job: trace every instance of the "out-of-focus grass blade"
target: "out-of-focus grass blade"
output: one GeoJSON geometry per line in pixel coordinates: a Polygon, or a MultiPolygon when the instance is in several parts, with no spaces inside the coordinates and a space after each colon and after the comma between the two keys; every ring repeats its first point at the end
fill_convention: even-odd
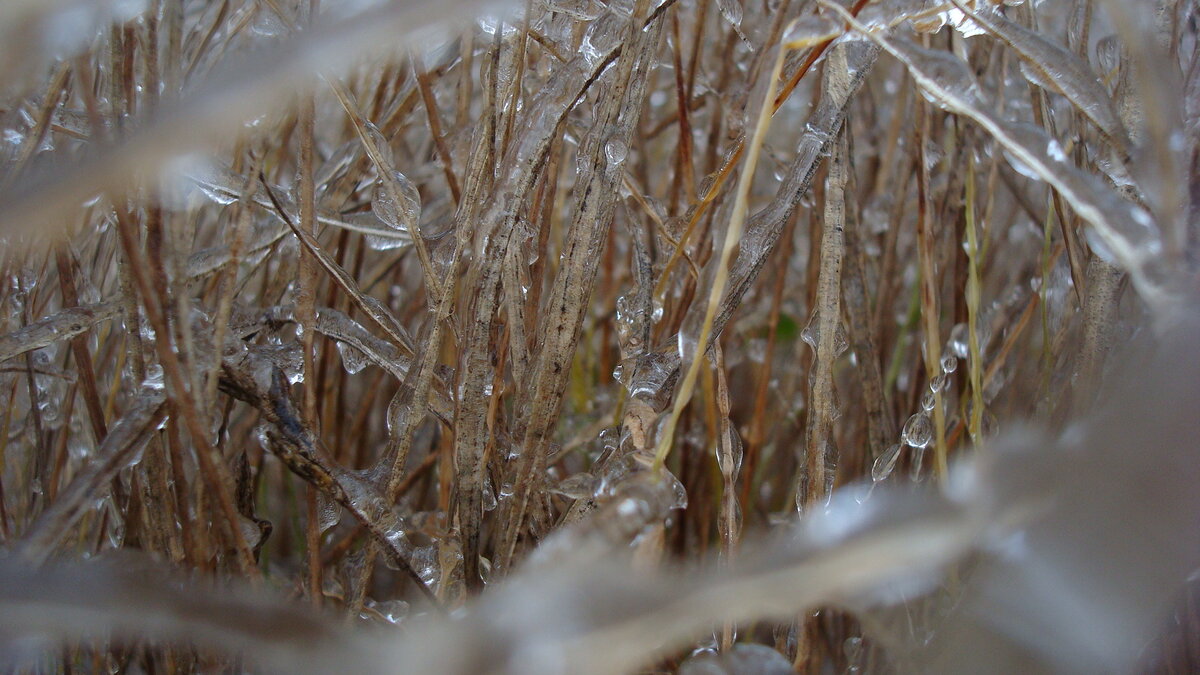
{"type": "Polygon", "coordinates": [[[235,57],[203,84],[148,119],[139,120],[128,125],[135,130],[117,144],[98,147],[85,158],[51,163],[46,169],[15,182],[0,193],[0,234],[64,229],[81,203],[104,192],[121,193],[137,175],[152,175],[174,156],[200,150],[229,137],[244,121],[273,110],[279,103],[317,86],[316,72],[335,72],[367,54],[391,50],[450,21],[465,16],[481,4],[478,0],[452,0],[436,3],[410,2],[387,4],[295,37],[263,51],[235,57]]]}

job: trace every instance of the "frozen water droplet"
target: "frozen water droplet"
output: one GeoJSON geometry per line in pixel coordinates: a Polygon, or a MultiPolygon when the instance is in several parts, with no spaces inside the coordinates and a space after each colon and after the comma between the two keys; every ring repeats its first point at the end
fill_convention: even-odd
{"type": "Polygon", "coordinates": [[[152,364],[146,368],[146,377],[141,386],[151,389],[160,390],[164,389],[163,372],[163,367],[159,364],[152,364]]]}
{"type": "Polygon", "coordinates": [[[376,183],[372,203],[372,211],[380,220],[393,229],[403,231],[414,231],[418,229],[421,206],[420,195],[415,185],[399,171],[392,173],[392,181],[387,181],[381,177],[376,183]]]}
{"type": "Polygon", "coordinates": [[[270,426],[266,423],[259,425],[254,429],[254,434],[259,443],[261,448],[270,451],[270,426]]]}
{"type": "Polygon", "coordinates": [[[674,477],[674,474],[666,470],[662,470],[662,482],[666,483],[667,488],[671,490],[671,506],[666,507],[671,509],[684,508],[688,508],[688,492],[678,478],[674,477]]]}
{"type": "Polygon", "coordinates": [[[371,143],[372,143],[383,158],[387,166],[394,166],[392,151],[390,143],[379,128],[371,122],[366,122],[364,127],[371,143]]]}
{"type": "Polygon", "coordinates": [[[340,219],[344,228],[362,233],[365,237],[367,245],[374,250],[391,250],[401,248],[408,245],[411,241],[410,233],[406,230],[396,230],[372,211],[345,215],[340,219]]]}
{"type": "Polygon", "coordinates": [[[604,451],[610,453],[618,448],[620,437],[620,431],[615,427],[607,427],[600,432],[597,437],[604,451]]]}
{"type": "Polygon", "coordinates": [[[664,304],[662,300],[656,297],[652,303],[651,321],[657,323],[662,319],[664,314],[664,304]]]}
{"type": "Polygon", "coordinates": [[[362,351],[346,342],[338,341],[336,345],[344,367],[348,374],[356,374],[362,371],[369,364],[369,360],[362,351]]]}
{"type": "Polygon", "coordinates": [[[283,372],[289,384],[294,384],[303,380],[303,355],[299,343],[295,342],[258,345],[251,348],[260,356],[263,357],[266,367],[261,374],[268,384],[270,381],[272,368],[278,368],[283,372]]]}
{"type": "MultiPolygon", "coordinates": [[[[406,555],[410,554],[412,550],[412,545],[406,533],[401,526],[397,523],[394,527],[386,529],[385,535],[385,539],[394,550],[406,555]]],[[[395,564],[390,554],[384,558],[389,561],[389,567],[396,568],[391,566],[395,564]]],[[[389,514],[390,519],[395,523],[395,518],[389,514]]]]}
{"type": "Polygon", "coordinates": [[[944,373],[940,373],[932,378],[931,379],[929,385],[930,390],[935,393],[940,392],[948,386],[948,379],[944,373]]]}
{"type": "Polygon", "coordinates": [[[651,507],[645,500],[633,497],[628,497],[621,500],[617,505],[615,511],[616,515],[623,519],[644,521],[651,512],[651,507]]]}
{"type": "Polygon", "coordinates": [[[619,297],[616,302],[615,322],[619,341],[624,344],[633,337],[634,325],[642,313],[634,307],[628,297],[623,295],[619,297]]]}
{"type": "Polygon", "coordinates": [[[591,497],[594,493],[598,481],[594,475],[585,472],[572,475],[550,488],[550,492],[572,499],[583,499],[591,497]]]}
{"type": "Polygon", "coordinates": [[[618,138],[612,138],[605,145],[604,151],[607,162],[611,165],[620,165],[624,163],[628,152],[628,145],[622,140],[618,138]]]}
{"type": "Polygon", "coordinates": [[[278,37],[286,32],[286,27],[282,20],[274,12],[265,5],[260,5],[259,10],[256,15],[250,26],[251,32],[261,37],[268,38],[278,37]]]}
{"type": "Polygon", "coordinates": [[[436,590],[440,575],[440,566],[438,557],[437,544],[421,547],[413,551],[410,562],[414,570],[425,584],[431,588],[436,590]]]}
{"type": "Polygon", "coordinates": [[[969,355],[968,339],[969,335],[967,324],[960,323],[955,325],[951,331],[948,345],[954,356],[960,359],[967,359],[969,355]]]}
{"type": "Polygon", "coordinates": [[[926,391],[922,396],[920,403],[922,409],[927,412],[932,411],[935,406],[936,400],[935,394],[931,391],[926,391]]]}
{"type": "Polygon", "coordinates": [[[482,491],[482,507],[485,512],[493,511],[497,505],[497,500],[490,476],[485,478],[485,482],[482,491]]]}
{"type": "Polygon", "coordinates": [[[1110,73],[1118,67],[1120,60],[1120,46],[1118,38],[1116,34],[1111,34],[1099,39],[1095,46],[1096,61],[1100,68],[1102,73],[1110,73]]]}
{"type": "Polygon", "coordinates": [[[673,371],[669,360],[663,355],[656,352],[649,352],[637,357],[633,357],[622,362],[623,365],[619,380],[627,387],[631,397],[638,398],[650,404],[656,410],[662,410],[670,393],[665,386],[673,371]]]}
{"type": "Polygon", "coordinates": [[[579,51],[589,66],[597,66],[619,43],[622,31],[627,21],[616,13],[610,12],[601,15],[592,22],[580,43],[579,51]]]}
{"type": "MultiPolygon", "coordinates": [[[[628,384],[624,378],[626,371],[626,362],[632,359],[627,359],[618,363],[614,368],[612,375],[613,379],[624,385],[628,384]]],[[[630,365],[632,370],[632,362],[630,365]]]]}
{"type": "Polygon", "coordinates": [[[900,444],[894,444],[877,457],[872,466],[871,473],[873,482],[879,482],[886,479],[893,471],[904,446],[900,444]]]}
{"type": "Polygon", "coordinates": [[[822,125],[809,122],[805,126],[804,136],[806,140],[810,140],[814,145],[825,148],[832,139],[832,135],[828,129],[822,125]]]}
{"type": "Polygon", "coordinates": [[[728,427],[727,450],[719,444],[715,451],[719,468],[722,474],[735,478],[740,470],[743,457],[743,444],[739,434],[732,424],[728,427]]]}
{"type": "Polygon", "coordinates": [[[855,636],[846,639],[843,643],[843,651],[848,661],[855,662],[861,654],[862,648],[862,638],[855,636]]]}
{"type": "Polygon", "coordinates": [[[392,600],[388,601],[376,602],[373,607],[385,620],[392,624],[399,624],[410,614],[410,607],[408,603],[402,600],[392,600]]]}
{"type": "Polygon", "coordinates": [[[743,9],[741,0],[718,0],[717,4],[722,15],[730,24],[740,27],[743,17],[743,9]]]}
{"type": "Polygon", "coordinates": [[[815,351],[817,349],[817,345],[819,338],[819,331],[811,318],[810,321],[801,332],[801,339],[811,348],[815,351]]]}
{"type": "Polygon", "coordinates": [[[263,531],[256,522],[238,514],[238,526],[248,547],[252,549],[257,546],[261,542],[263,535],[263,531]]]}
{"type": "Polygon", "coordinates": [[[226,168],[213,163],[190,155],[184,158],[175,160],[172,164],[170,171],[187,176],[193,181],[197,189],[210,200],[219,205],[229,205],[236,201],[241,191],[241,181],[226,168]]]}
{"type": "Polygon", "coordinates": [[[482,582],[486,585],[490,583],[492,578],[492,565],[490,559],[483,556],[479,556],[479,574],[482,582]]]}
{"type": "Polygon", "coordinates": [[[237,199],[233,196],[216,189],[208,185],[201,184],[197,184],[196,188],[208,199],[216,204],[224,206],[234,203],[237,199]]]}
{"type": "Polygon", "coordinates": [[[902,434],[902,439],[904,443],[915,448],[924,448],[931,442],[933,431],[933,427],[928,415],[922,412],[912,415],[907,421],[904,426],[902,434]]]}
{"type": "Polygon", "coordinates": [[[952,354],[948,354],[941,357],[940,364],[941,368],[944,373],[949,374],[956,371],[958,363],[956,356],[952,354]]]}
{"type": "MultiPolygon", "coordinates": [[[[820,320],[819,311],[814,309],[809,321],[801,333],[801,339],[816,352],[821,338],[820,331],[820,320]]],[[[839,318],[837,325],[837,332],[834,343],[834,357],[839,356],[849,349],[848,337],[844,326],[839,318]]]]}

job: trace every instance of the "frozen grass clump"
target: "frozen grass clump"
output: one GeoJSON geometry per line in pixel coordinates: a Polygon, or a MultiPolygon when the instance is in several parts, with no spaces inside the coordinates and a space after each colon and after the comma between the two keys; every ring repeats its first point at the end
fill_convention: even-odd
{"type": "Polygon", "coordinates": [[[0,16],[0,526],[0,664],[15,671],[556,672],[1079,672],[1195,669],[1200,463],[1200,312],[1195,191],[1200,111],[1200,15],[1192,2],[924,0],[542,0],[519,3],[262,0],[105,2],[6,3],[0,16]]]}

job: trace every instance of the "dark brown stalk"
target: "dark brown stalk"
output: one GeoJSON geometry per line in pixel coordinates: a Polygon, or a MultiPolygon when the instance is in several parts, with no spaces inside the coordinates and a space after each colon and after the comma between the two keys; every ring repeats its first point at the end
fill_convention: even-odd
{"type": "MultiPolygon", "coordinates": [[[[71,339],[71,348],[80,373],[84,402],[88,412],[89,420],[96,443],[102,443],[107,433],[107,427],[100,399],[93,361],[84,334],[80,334],[71,339]]],[[[55,256],[61,292],[65,306],[74,307],[79,306],[79,299],[76,283],[78,264],[65,244],[55,248],[55,256]]]]}
{"type": "Polygon", "coordinates": [[[451,155],[444,139],[440,117],[430,85],[430,74],[426,72],[420,62],[420,57],[414,56],[412,62],[415,73],[419,91],[426,110],[428,124],[450,192],[455,204],[459,203],[461,199],[461,192],[458,179],[455,174],[451,155]]]}
{"type": "MultiPolygon", "coordinates": [[[[318,279],[318,265],[310,251],[305,250],[301,252],[297,299],[297,314],[301,327],[303,394],[302,418],[316,436],[320,436],[321,422],[318,410],[318,388],[320,384],[316,369],[315,332],[316,317],[315,302],[318,279]]],[[[314,180],[314,103],[311,96],[305,96],[300,103],[297,135],[299,143],[298,167],[299,199],[299,229],[317,236],[315,185],[314,180]]],[[[315,606],[320,606],[322,595],[322,577],[320,559],[320,528],[316,489],[310,485],[305,492],[306,524],[305,535],[307,558],[308,596],[315,606]]],[[[317,10],[317,0],[307,3],[305,22],[311,27],[311,21],[317,10]]]]}

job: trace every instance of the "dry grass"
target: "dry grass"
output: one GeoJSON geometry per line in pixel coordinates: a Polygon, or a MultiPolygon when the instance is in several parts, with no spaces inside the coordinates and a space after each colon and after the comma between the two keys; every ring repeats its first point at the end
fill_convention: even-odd
{"type": "Polygon", "coordinates": [[[19,1],[0,6],[0,308],[0,667],[25,671],[544,672],[1077,672],[1200,669],[1200,625],[1186,580],[1197,564],[1197,320],[1196,134],[1200,97],[1200,6],[1187,0],[1017,3],[997,7],[988,0],[544,0],[515,4],[255,0],[19,1]]]}

